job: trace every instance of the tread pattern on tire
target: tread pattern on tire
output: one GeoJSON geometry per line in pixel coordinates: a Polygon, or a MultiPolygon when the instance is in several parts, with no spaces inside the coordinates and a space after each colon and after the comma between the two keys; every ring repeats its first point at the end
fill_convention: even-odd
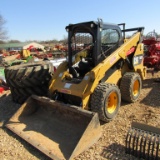
{"type": "Polygon", "coordinates": [[[121,100],[120,91],[116,85],[107,83],[100,83],[96,88],[94,92],[91,97],[91,101],[90,104],[91,110],[98,113],[100,121],[101,120],[107,122],[111,121],[116,115],[120,106],[121,100]],[[119,100],[116,113],[113,114],[115,115],[111,118],[106,116],[104,107],[105,105],[106,94],[109,94],[110,90],[113,89],[113,88],[117,90],[119,100]]]}
{"type": "Polygon", "coordinates": [[[49,81],[53,72],[53,67],[52,63],[45,61],[41,61],[43,62],[30,63],[19,65],[9,67],[4,70],[5,74],[6,80],[9,86],[12,86],[16,88],[19,87],[31,87],[35,85],[40,85],[47,84],[49,81]]]}
{"type": "Polygon", "coordinates": [[[137,101],[139,97],[142,86],[142,83],[141,78],[139,74],[134,72],[128,72],[122,77],[120,85],[121,96],[123,98],[121,99],[127,102],[131,102],[130,103],[137,101]],[[137,97],[134,97],[132,91],[132,87],[134,86],[132,86],[135,79],[138,79],[140,83],[139,93],[137,97]]]}
{"type": "Polygon", "coordinates": [[[37,87],[32,88],[34,87],[30,88],[29,87],[27,88],[13,88],[11,89],[11,93],[13,101],[20,104],[24,103],[27,99],[29,97],[33,94],[35,95],[42,96],[47,96],[47,94],[48,90],[47,90],[46,86],[35,86],[37,87]]]}
{"type": "Polygon", "coordinates": [[[40,96],[47,96],[48,92],[49,85],[48,85],[53,73],[54,72],[52,63],[45,61],[41,61],[43,62],[29,63],[16,66],[12,66],[5,69],[5,71],[6,81],[11,90],[11,93],[13,101],[20,104],[24,103],[27,98],[33,94],[40,96]]]}

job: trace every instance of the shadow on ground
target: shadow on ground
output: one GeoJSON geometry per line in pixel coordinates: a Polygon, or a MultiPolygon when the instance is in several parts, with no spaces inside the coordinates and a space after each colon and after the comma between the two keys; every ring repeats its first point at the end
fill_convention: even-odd
{"type": "MultiPolygon", "coordinates": [[[[139,104],[140,102],[140,104],[144,104],[148,106],[155,107],[160,107],[160,83],[159,79],[155,78],[150,78],[152,79],[147,79],[143,81],[143,83],[142,90],[149,89],[151,90],[148,92],[144,92],[143,94],[145,94],[144,98],[140,100],[139,104]]],[[[133,104],[122,100],[121,103],[121,107],[126,106],[124,105],[133,104]]],[[[143,90],[141,93],[142,94],[143,90]]]]}
{"type": "Polygon", "coordinates": [[[17,110],[20,106],[20,105],[15,103],[12,101],[12,97],[10,93],[6,93],[8,94],[4,94],[0,96],[0,127],[4,125],[2,124],[5,124],[9,119],[17,110]]]}
{"type": "Polygon", "coordinates": [[[46,156],[37,149],[32,146],[27,142],[5,127],[5,125],[12,116],[19,108],[22,105],[13,102],[12,99],[12,97],[10,93],[8,94],[1,95],[0,100],[0,129],[1,129],[5,132],[10,136],[17,140],[18,140],[19,143],[23,145],[24,148],[26,148],[26,150],[36,157],[38,158],[36,159],[47,160],[52,160],[46,156]]]}
{"type": "Polygon", "coordinates": [[[131,155],[126,154],[125,151],[125,146],[121,145],[121,144],[114,143],[110,145],[111,146],[106,147],[105,146],[101,154],[102,157],[108,160],[138,160],[137,158],[131,155]]]}
{"type": "Polygon", "coordinates": [[[159,101],[160,97],[160,85],[159,80],[158,82],[156,78],[152,78],[154,79],[150,79],[144,80],[143,85],[143,89],[150,88],[151,88],[150,92],[145,96],[146,97],[139,102],[149,106],[156,107],[160,107],[160,99],[159,101]]]}
{"type": "Polygon", "coordinates": [[[38,158],[36,159],[45,160],[51,160],[51,159],[37,149],[24,140],[14,133],[9,130],[10,129],[4,128],[2,129],[10,136],[11,136],[17,140],[18,140],[19,144],[20,142],[26,150],[36,157],[38,158]]]}

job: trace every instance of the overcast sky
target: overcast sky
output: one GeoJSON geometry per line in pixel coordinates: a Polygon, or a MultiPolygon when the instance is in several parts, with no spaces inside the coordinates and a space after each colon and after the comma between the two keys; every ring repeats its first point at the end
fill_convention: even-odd
{"type": "Polygon", "coordinates": [[[5,26],[8,32],[9,39],[16,40],[24,41],[29,40],[51,40],[55,39],[60,40],[67,36],[65,29],[66,26],[71,23],[76,23],[94,20],[95,22],[98,18],[102,18],[104,22],[115,23],[126,23],[126,28],[145,27],[144,34],[154,30],[160,34],[160,0],[121,0],[123,1],[117,0],[0,0],[0,13],[7,22],[5,26]]]}

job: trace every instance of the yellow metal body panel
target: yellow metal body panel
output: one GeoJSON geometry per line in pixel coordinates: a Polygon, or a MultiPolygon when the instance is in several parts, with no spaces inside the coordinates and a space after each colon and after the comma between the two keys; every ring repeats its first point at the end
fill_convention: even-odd
{"type": "Polygon", "coordinates": [[[120,70],[117,70],[108,78],[106,82],[109,83],[117,84],[117,86],[120,79],[122,76],[122,70],[118,69],[120,70]]]}
{"type": "Polygon", "coordinates": [[[139,73],[142,79],[144,80],[146,77],[146,68],[143,64],[143,60],[144,46],[142,43],[139,43],[135,52],[134,57],[134,63],[133,61],[134,66],[134,70],[139,73]],[[142,62],[138,64],[139,60],[141,60],[140,62],[142,62]],[[137,57],[135,56],[139,56],[139,59],[137,57]]]}
{"type": "Polygon", "coordinates": [[[49,94],[51,94],[55,91],[57,91],[63,93],[74,95],[82,98],[83,100],[83,107],[84,109],[87,105],[88,100],[91,93],[90,90],[88,93],[88,87],[93,85],[90,79],[90,73],[86,74],[83,80],[78,84],[74,84],[68,83],[65,81],[66,75],[67,77],[69,73],[66,71],[65,70],[67,65],[66,61],[59,66],[57,71],[55,75],[53,77],[50,84],[49,89],[49,94]],[[59,72],[60,71],[62,72],[59,72]]]}

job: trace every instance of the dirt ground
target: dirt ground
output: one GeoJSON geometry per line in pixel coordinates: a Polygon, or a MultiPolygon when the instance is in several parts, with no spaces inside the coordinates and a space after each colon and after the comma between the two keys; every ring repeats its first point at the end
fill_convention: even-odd
{"type": "MultiPolygon", "coordinates": [[[[123,102],[122,103],[121,107],[117,116],[114,120],[109,123],[101,124],[101,126],[103,129],[102,135],[98,142],[77,157],[76,156],[75,160],[129,160],[135,160],[136,158],[129,155],[125,154],[125,140],[127,132],[131,125],[131,122],[134,121],[140,122],[151,125],[156,127],[160,126],[160,82],[156,82],[157,76],[160,76],[160,72],[152,76],[150,72],[147,75],[147,79],[143,81],[143,87],[141,95],[139,100],[135,103],[130,104],[123,102]]],[[[7,121],[20,106],[19,104],[12,102],[12,98],[9,91],[1,94],[0,99],[0,160],[25,160],[23,159],[30,160],[51,160],[49,158],[13,133],[4,126],[7,121]]]]}

